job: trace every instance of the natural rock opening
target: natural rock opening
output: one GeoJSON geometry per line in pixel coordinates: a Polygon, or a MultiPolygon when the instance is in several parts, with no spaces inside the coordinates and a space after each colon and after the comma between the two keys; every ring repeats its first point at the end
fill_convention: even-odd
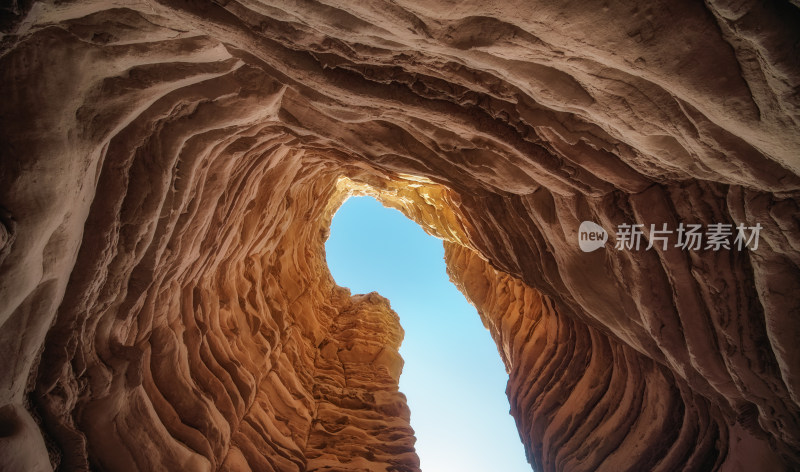
{"type": "Polygon", "coordinates": [[[330,354],[351,342],[346,326],[389,318],[380,298],[351,297],[334,286],[320,254],[332,210],[348,192],[368,189],[447,241],[448,267],[489,327],[510,373],[509,400],[529,458],[539,470],[793,470],[800,461],[800,233],[798,9],[795,2],[530,2],[376,2],[143,1],[122,5],[101,1],[16,3],[2,10],[0,54],[0,355],[0,459],[7,470],[327,470],[416,470],[406,409],[395,392],[397,325],[376,321],[357,349],[385,349],[377,366],[330,354]],[[763,228],[759,250],[601,250],[585,254],[577,246],[577,228],[587,220],[611,231],[619,225],[660,225],[760,224],[763,228]]]}
{"type": "Polygon", "coordinates": [[[405,363],[399,383],[400,391],[406,395],[416,439],[415,447],[423,470],[458,470],[462,472],[482,472],[488,470],[515,472],[530,471],[505,393],[508,377],[496,346],[474,309],[450,281],[446,271],[442,241],[426,233],[416,224],[393,209],[386,208],[371,197],[348,198],[335,213],[325,246],[328,265],[337,284],[357,293],[377,292],[388,299],[398,316],[405,335],[399,351],[405,363]]]}

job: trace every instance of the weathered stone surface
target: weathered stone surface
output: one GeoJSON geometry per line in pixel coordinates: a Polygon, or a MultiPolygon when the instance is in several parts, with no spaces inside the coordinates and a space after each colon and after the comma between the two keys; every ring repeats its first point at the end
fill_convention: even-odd
{"type": "Polygon", "coordinates": [[[507,392],[529,459],[537,470],[645,470],[660,471],[683,470],[745,470],[752,469],[779,470],[781,465],[757,431],[740,424],[729,429],[722,410],[690,388],[666,368],[627,346],[593,328],[559,315],[552,300],[510,276],[498,272],[476,254],[459,245],[447,245],[450,276],[476,306],[480,307],[482,319],[491,332],[510,375],[507,392]]]}
{"type": "Polygon", "coordinates": [[[510,371],[509,398],[530,461],[543,470],[793,470],[800,464],[800,112],[800,13],[793,2],[423,2],[418,0],[353,2],[165,1],[101,2],[14,2],[0,11],[0,153],[0,460],[6,470],[397,470],[418,470],[407,408],[397,386],[401,330],[387,303],[377,295],[352,297],[334,284],[325,266],[323,246],[332,212],[349,193],[373,193],[445,240],[451,275],[478,308],[510,371]],[[763,228],[757,251],[670,250],[580,252],[576,229],[588,219],[610,230],[623,223],[665,224],[759,223],[763,228]]]}

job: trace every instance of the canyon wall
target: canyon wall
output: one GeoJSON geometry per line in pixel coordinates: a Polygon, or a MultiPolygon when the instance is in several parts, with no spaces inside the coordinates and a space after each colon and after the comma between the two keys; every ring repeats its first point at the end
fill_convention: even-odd
{"type": "Polygon", "coordinates": [[[350,194],[373,194],[444,240],[450,275],[478,309],[509,371],[508,398],[529,460],[537,470],[794,470],[800,463],[800,78],[800,11],[794,2],[486,2],[369,1],[365,2],[153,1],[14,2],[0,11],[0,153],[0,458],[2,470],[226,470],[230,471],[419,470],[408,409],[398,387],[402,330],[387,301],[375,294],[353,296],[335,285],[326,267],[323,247],[333,211],[350,194]],[[762,226],[758,249],[615,248],[619,224],[642,224],[644,241],[656,241],[650,227],[719,224],[762,226]],[[577,245],[580,222],[594,221],[611,233],[606,248],[585,254],[577,245]]]}

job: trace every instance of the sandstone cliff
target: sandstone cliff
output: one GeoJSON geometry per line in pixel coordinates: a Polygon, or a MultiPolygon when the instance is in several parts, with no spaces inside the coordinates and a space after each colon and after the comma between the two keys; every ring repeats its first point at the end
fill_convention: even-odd
{"type": "Polygon", "coordinates": [[[0,153],[0,464],[3,470],[225,470],[229,471],[418,470],[408,409],[398,387],[402,330],[387,302],[377,295],[353,296],[335,285],[325,265],[323,245],[334,209],[351,193],[372,193],[445,241],[451,276],[478,308],[510,372],[508,395],[529,460],[539,470],[792,470],[800,466],[800,60],[800,10],[795,2],[720,1],[584,2],[262,1],[97,0],[81,2],[15,2],[0,8],[0,153]],[[610,230],[621,224],[659,225],[759,224],[762,228],[758,250],[614,250],[614,233],[606,249],[584,254],[577,245],[580,222],[593,221],[610,230]]]}

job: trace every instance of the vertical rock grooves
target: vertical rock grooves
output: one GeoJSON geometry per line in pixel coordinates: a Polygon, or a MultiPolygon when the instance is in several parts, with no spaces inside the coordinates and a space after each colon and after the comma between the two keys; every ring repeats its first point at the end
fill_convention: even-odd
{"type": "Polygon", "coordinates": [[[0,469],[9,470],[419,471],[407,404],[398,387],[402,330],[387,301],[376,294],[353,296],[335,285],[326,267],[323,246],[333,212],[350,193],[372,193],[445,240],[451,276],[477,307],[511,374],[507,392],[529,460],[539,470],[794,470],[800,463],[800,199],[798,9],[792,2],[511,2],[302,2],[144,0],[122,4],[102,1],[15,3],[0,10],[0,153],[0,469]],[[615,250],[613,229],[623,223],[649,226],[727,223],[763,226],[758,250],[615,250]],[[576,241],[581,221],[594,221],[613,233],[605,249],[583,254],[576,241]]]}
{"type": "Polygon", "coordinates": [[[559,315],[551,299],[510,276],[499,273],[472,251],[457,245],[445,245],[451,278],[479,309],[482,319],[494,338],[510,376],[507,392],[529,459],[537,470],[656,470],[716,470],[741,448],[756,444],[745,461],[766,468],[779,468],[780,464],[769,460],[769,451],[743,431],[729,433],[722,411],[690,388],[667,369],[628,347],[594,329],[559,315]]]}

